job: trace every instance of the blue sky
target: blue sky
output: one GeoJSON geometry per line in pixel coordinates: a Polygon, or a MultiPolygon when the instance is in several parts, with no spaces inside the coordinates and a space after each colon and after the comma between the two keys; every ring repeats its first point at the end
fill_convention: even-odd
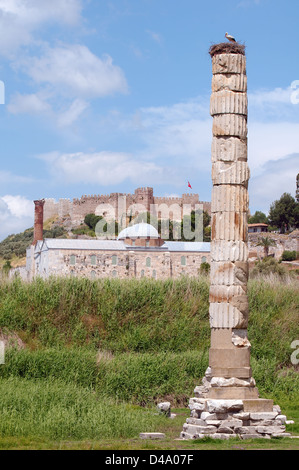
{"type": "Polygon", "coordinates": [[[285,192],[295,193],[295,183],[299,158],[299,53],[299,0],[215,0],[211,2],[195,0],[39,0],[0,0],[0,80],[5,84],[5,104],[0,104],[1,148],[0,185],[0,240],[10,233],[17,233],[33,224],[33,199],[52,197],[56,199],[79,197],[83,194],[107,194],[111,192],[133,192],[138,186],[153,186],[155,195],[180,195],[188,191],[188,179],[201,200],[211,200],[211,159],[212,119],[208,112],[211,89],[211,62],[208,50],[211,44],[225,41],[226,30],[246,45],[249,107],[249,163],[251,174],[249,189],[251,213],[257,210],[268,212],[271,203],[285,192]]]}

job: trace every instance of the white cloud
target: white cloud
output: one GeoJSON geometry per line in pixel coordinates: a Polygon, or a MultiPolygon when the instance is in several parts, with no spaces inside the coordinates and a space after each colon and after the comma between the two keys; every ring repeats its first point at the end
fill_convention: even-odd
{"type": "Polygon", "coordinates": [[[3,14],[10,15],[13,17],[18,18],[20,22],[30,25],[39,25],[44,22],[53,20],[65,23],[76,24],[80,18],[82,7],[81,0],[51,0],[51,2],[43,2],[42,7],[40,0],[0,0],[0,10],[3,14]]]}
{"type": "Polygon", "coordinates": [[[58,115],[57,119],[57,123],[59,127],[67,127],[73,124],[89,106],[89,105],[90,104],[85,101],[80,99],[75,99],[72,103],[70,107],[65,111],[58,115]]]}
{"type": "Polygon", "coordinates": [[[0,170],[0,183],[3,187],[4,184],[9,184],[16,183],[14,184],[32,183],[32,181],[33,181],[31,177],[16,175],[8,171],[6,171],[0,170]]]}
{"type": "Polygon", "coordinates": [[[83,183],[97,183],[105,186],[113,184],[118,184],[126,180],[130,180],[135,183],[142,184],[149,180],[160,179],[165,176],[163,168],[152,162],[135,159],[132,155],[124,153],[110,152],[103,151],[92,153],[64,153],[54,152],[42,155],[38,157],[47,162],[50,171],[58,179],[70,184],[83,183]]]}
{"type": "Polygon", "coordinates": [[[23,94],[17,93],[13,95],[11,100],[7,107],[8,111],[13,114],[24,114],[22,113],[31,114],[39,114],[48,113],[51,111],[51,107],[44,97],[40,93],[32,94],[23,94]]]}
{"type": "Polygon", "coordinates": [[[261,122],[255,121],[250,123],[248,141],[249,139],[249,165],[252,172],[257,173],[261,167],[269,161],[282,159],[287,155],[299,152],[299,143],[298,139],[299,131],[299,123],[293,122],[261,122]]]}
{"type": "Polygon", "coordinates": [[[58,0],[44,1],[41,7],[41,0],[0,0],[0,53],[6,56],[10,56],[16,52],[18,48],[35,42],[34,34],[37,30],[42,28],[45,24],[53,22],[73,26],[77,25],[81,18],[82,4],[81,0],[58,0]]]}
{"type": "Polygon", "coordinates": [[[14,61],[14,67],[23,71],[32,78],[39,88],[36,93],[26,94],[15,93],[6,109],[13,114],[22,114],[43,115],[55,122],[59,128],[71,126],[91,104],[88,100],[117,93],[126,93],[128,88],[125,76],[121,68],[113,64],[112,58],[106,54],[103,58],[96,57],[87,47],[82,45],[62,45],[56,48],[46,48],[44,54],[40,57],[23,57],[14,61]]]}
{"type": "Polygon", "coordinates": [[[128,88],[125,76],[121,68],[113,64],[112,58],[106,54],[103,58],[96,57],[85,45],[62,45],[55,48],[44,48],[45,53],[40,57],[27,57],[23,56],[14,61],[14,68],[23,70],[40,88],[36,93],[26,94],[15,93],[6,109],[13,114],[23,114],[42,115],[54,121],[59,128],[70,126],[79,119],[82,114],[90,105],[88,100],[117,93],[127,93],[128,88]]]}
{"type": "Polygon", "coordinates": [[[291,105],[291,94],[293,90],[292,90],[291,86],[285,89],[278,87],[272,90],[257,90],[248,94],[248,99],[251,105],[258,105],[273,104],[282,103],[291,105]]]}
{"type": "Polygon", "coordinates": [[[20,195],[14,196],[10,195],[6,195],[0,198],[0,240],[4,239],[7,236],[14,233],[18,233],[24,230],[33,225],[33,219],[34,209],[33,202],[20,195]]]}
{"type": "Polygon", "coordinates": [[[296,90],[294,90],[294,82],[292,82],[288,88],[278,88],[267,90],[257,90],[248,94],[249,112],[249,119],[254,121],[275,122],[281,121],[298,122],[298,107],[294,103],[294,98],[296,98],[296,90]]]}
{"type": "Polygon", "coordinates": [[[152,107],[139,109],[130,119],[124,120],[120,125],[123,131],[137,134],[143,145],[142,155],[155,160],[170,161],[172,165],[176,164],[195,167],[206,170],[210,168],[210,154],[212,134],[212,119],[209,115],[208,98],[196,98],[188,101],[175,104],[171,106],[152,107]]]}
{"type": "Polygon", "coordinates": [[[291,155],[289,155],[283,158],[266,162],[260,170],[259,174],[251,178],[249,183],[250,205],[250,209],[253,214],[257,209],[267,213],[268,213],[271,203],[279,199],[284,192],[289,192],[294,198],[296,189],[296,176],[298,172],[299,153],[291,155]]]}
{"type": "Polygon", "coordinates": [[[84,100],[76,99],[70,104],[66,104],[64,109],[55,111],[49,102],[47,102],[48,97],[45,96],[41,93],[24,95],[18,94],[13,95],[10,103],[8,104],[7,109],[11,114],[26,114],[42,116],[48,119],[50,118],[56,123],[59,128],[63,128],[68,127],[75,123],[89,106],[89,103],[84,100]]]}
{"type": "Polygon", "coordinates": [[[86,46],[77,44],[78,45],[63,45],[53,48],[47,48],[41,57],[29,57],[16,61],[16,66],[21,68],[33,79],[35,83],[43,85],[49,85],[54,88],[57,94],[61,94],[78,98],[87,98],[100,97],[113,94],[117,92],[126,93],[128,88],[125,76],[121,68],[113,64],[113,60],[109,55],[105,55],[101,58],[92,53],[86,46]]]}
{"type": "Polygon", "coordinates": [[[12,216],[19,218],[30,217],[32,217],[33,211],[33,202],[20,195],[14,196],[10,195],[6,195],[1,198],[1,200],[5,202],[9,211],[10,212],[12,216]]]}

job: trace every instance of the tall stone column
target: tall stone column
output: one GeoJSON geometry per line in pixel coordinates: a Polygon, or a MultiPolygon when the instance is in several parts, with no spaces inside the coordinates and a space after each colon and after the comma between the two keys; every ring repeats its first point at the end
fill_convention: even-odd
{"type": "Polygon", "coordinates": [[[213,118],[212,159],[212,181],[213,185],[211,207],[211,265],[210,306],[209,310],[211,331],[210,366],[210,375],[219,386],[211,387],[208,395],[215,398],[257,398],[258,394],[254,381],[251,377],[250,358],[250,344],[247,337],[248,313],[247,283],[248,277],[248,251],[247,240],[248,190],[249,170],[247,162],[247,84],[245,55],[241,54],[224,53],[212,55],[212,93],[210,103],[210,113],[213,118]],[[232,386],[220,386],[229,382],[232,386]]]}
{"type": "Polygon", "coordinates": [[[37,241],[42,241],[43,239],[43,230],[44,210],[44,206],[45,200],[43,199],[41,200],[35,200],[34,202],[35,206],[34,223],[34,228],[33,245],[36,245],[37,241]]]}
{"type": "Polygon", "coordinates": [[[280,407],[273,407],[273,400],[260,399],[250,365],[250,343],[247,336],[248,317],[249,313],[247,292],[248,270],[247,222],[248,208],[248,190],[249,170],[247,162],[247,91],[246,60],[244,47],[237,43],[233,44],[224,43],[212,46],[210,52],[212,59],[212,91],[210,103],[210,112],[213,119],[212,136],[212,181],[213,185],[211,207],[211,271],[210,278],[209,315],[211,331],[211,344],[209,352],[209,365],[201,385],[194,389],[194,398],[190,399],[191,418],[188,418],[181,434],[182,439],[199,438],[208,434],[220,438],[226,438],[238,435],[242,437],[268,437],[272,435],[285,435],[285,416],[280,415],[280,407]]]}

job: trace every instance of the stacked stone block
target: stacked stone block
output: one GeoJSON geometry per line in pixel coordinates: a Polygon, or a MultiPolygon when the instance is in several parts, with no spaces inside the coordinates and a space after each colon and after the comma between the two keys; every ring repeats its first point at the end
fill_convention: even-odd
{"type": "Polygon", "coordinates": [[[243,399],[225,400],[204,399],[195,397],[190,399],[189,407],[191,411],[191,417],[186,420],[181,434],[181,438],[186,439],[199,439],[208,436],[218,439],[227,439],[237,437],[243,439],[261,438],[282,437],[287,437],[291,435],[285,431],[286,416],[281,414],[281,410],[279,406],[273,404],[272,400],[247,400],[243,399]]]}

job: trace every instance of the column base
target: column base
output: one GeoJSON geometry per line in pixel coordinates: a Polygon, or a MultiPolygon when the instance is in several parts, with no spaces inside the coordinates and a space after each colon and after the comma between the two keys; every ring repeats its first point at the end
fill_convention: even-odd
{"type": "Polygon", "coordinates": [[[288,437],[291,435],[285,432],[285,428],[286,416],[281,414],[280,406],[274,405],[272,400],[262,399],[223,399],[201,398],[194,397],[189,400],[189,407],[191,411],[191,417],[187,419],[180,436],[181,439],[200,439],[208,436],[217,439],[222,439],[237,438],[242,439],[284,437],[288,437]]]}
{"type": "Polygon", "coordinates": [[[209,366],[200,386],[195,387],[194,397],[189,399],[189,407],[191,411],[191,417],[187,419],[180,436],[181,439],[200,439],[208,436],[219,439],[227,439],[233,437],[237,437],[242,439],[257,438],[286,437],[291,435],[285,432],[286,416],[281,414],[280,406],[273,404],[273,400],[260,398],[253,377],[247,377],[243,379],[235,377],[216,377],[212,375],[212,370],[209,366]]]}

